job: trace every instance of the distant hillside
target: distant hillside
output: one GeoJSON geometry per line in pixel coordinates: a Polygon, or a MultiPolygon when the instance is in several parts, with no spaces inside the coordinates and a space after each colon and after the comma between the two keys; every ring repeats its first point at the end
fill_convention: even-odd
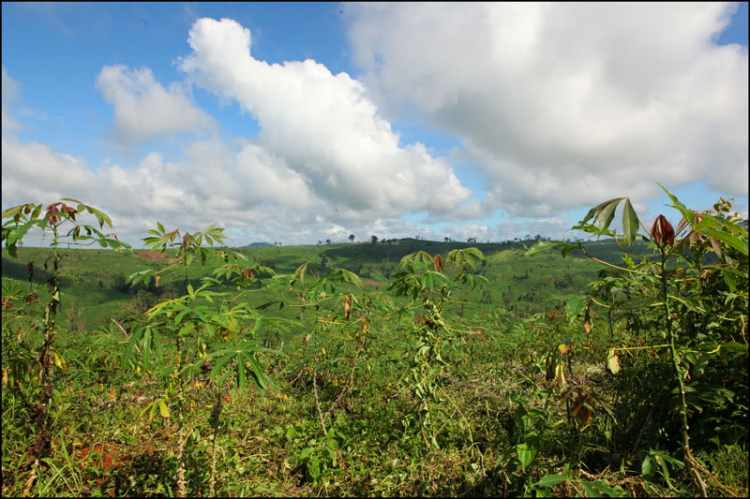
{"type": "Polygon", "coordinates": [[[248,245],[242,247],[248,248],[249,247],[270,247],[274,246],[270,243],[266,242],[255,242],[248,245]]]}

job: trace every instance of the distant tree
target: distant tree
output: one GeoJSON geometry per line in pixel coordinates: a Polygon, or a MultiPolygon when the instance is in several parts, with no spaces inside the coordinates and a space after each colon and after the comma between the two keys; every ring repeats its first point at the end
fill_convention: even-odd
{"type": "Polygon", "coordinates": [[[326,239],[326,244],[330,245],[332,242],[330,239],[326,239]]]}
{"type": "Polygon", "coordinates": [[[322,243],[322,241],[318,240],[317,245],[321,245],[322,243]]]}
{"type": "Polygon", "coordinates": [[[534,237],[535,241],[540,241],[542,238],[542,236],[538,234],[534,237]]]}
{"type": "Polygon", "coordinates": [[[347,238],[351,241],[350,242],[354,243],[353,242],[356,236],[354,234],[349,234],[351,235],[347,238]]]}
{"type": "Polygon", "coordinates": [[[373,245],[377,243],[378,239],[378,237],[374,235],[371,236],[371,241],[373,245]]]}
{"type": "Polygon", "coordinates": [[[450,238],[448,237],[444,237],[444,241],[447,243],[450,242],[450,238]]]}

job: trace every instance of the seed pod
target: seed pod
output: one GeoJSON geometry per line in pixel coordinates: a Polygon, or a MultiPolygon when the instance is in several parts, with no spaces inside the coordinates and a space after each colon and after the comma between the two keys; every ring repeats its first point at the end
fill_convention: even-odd
{"type": "Polygon", "coordinates": [[[674,246],[675,233],[672,225],[663,215],[659,215],[654,222],[651,229],[650,234],[651,239],[659,246],[669,245],[670,247],[674,246]]]}

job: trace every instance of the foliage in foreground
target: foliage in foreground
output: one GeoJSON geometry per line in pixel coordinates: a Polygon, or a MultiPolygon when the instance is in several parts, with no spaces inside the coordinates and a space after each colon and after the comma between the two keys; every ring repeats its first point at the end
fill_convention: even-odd
{"type": "MultiPolygon", "coordinates": [[[[569,300],[564,309],[518,317],[504,308],[457,317],[446,316],[446,306],[459,304],[471,287],[490,285],[472,270],[484,256],[477,248],[458,249],[441,256],[422,251],[404,256],[387,292],[366,290],[355,273],[336,268],[323,277],[312,275],[310,262],[281,275],[224,247],[222,230],[212,227],[192,235],[157,227],[144,241],[156,251],[174,250],[170,263],[132,274],[130,282],[155,282],[172,272],[183,275],[183,295],[161,301],[120,332],[120,325],[80,335],[61,329],[55,319],[65,292],[59,288],[59,259],[53,258],[49,302],[41,305],[29,267],[29,290],[3,279],[3,495],[588,495],[747,495],[748,386],[746,329],[748,302],[747,235],[723,198],[710,212],[694,213],[672,196],[673,206],[684,217],[676,229],[660,216],[650,229],[642,225],[626,197],[595,206],[576,229],[620,239],[610,227],[618,204],[623,201],[623,265],[602,262],[603,270],[586,295],[569,300]],[[213,274],[195,287],[188,278],[191,264],[221,261],[213,274]],[[636,256],[632,244],[641,238],[658,258],[636,256]],[[289,296],[251,306],[248,295],[289,296]],[[299,320],[279,315],[285,307],[299,310],[299,320]],[[215,291],[230,284],[235,293],[215,291]]],[[[62,237],[126,251],[129,247],[98,231],[110,220],[102,212],[70,199],[77,204],[25,205],[5,210],[2,237],[10,254],[31,229],[52,231],[55,256],[62,237]],[[98,218],[99,229],[75,221],[86,212],[98,218]]],[[[564,256],[587,249],[581,244],[540,241],[525,256],[555,248],[564,256]]]]}

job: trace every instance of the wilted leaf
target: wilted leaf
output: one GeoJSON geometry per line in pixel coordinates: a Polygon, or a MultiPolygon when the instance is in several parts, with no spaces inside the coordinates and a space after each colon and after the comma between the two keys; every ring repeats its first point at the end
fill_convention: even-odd
{"type": "Polygon", "coordinates": [[[351,295],[347,294],[344,299],[343,301],[343,305],[345,317],[346,320],[349,320],[351,316],[351,312],[352,304],[351,295]]]}
{"type": "Polygon", "coordinates": [[[748,255],[748,247],[743,241],[727,232],[711,229],[701,228],[700,232],[710,237],[713,237],[722,242],[736,249],[746,256],[748,255]]]}
{"type": "Polygon", "coordinates": [[[617,374],[620,369],[619,360],[616,354],[614,349],[610,349],[608,352],[607,361],[607,366],[612,374],[617,374]]]}
{"type": "Polygon", "coordinates": [[[716,254],[720,257],[722,256],[721,244],[719,240],[712,236],[709,236],[709,240],[713,249],[716,254]]]}
{"type": "Polygon", "coordinates": [[[439,254],[434,257],[433,264],[434,270],[438,271],[442,271],[444,268],[444,263],[442,258],[439,254]]]}
{"type": "Polygon", "coordinates": [[[168,408],[164,400],[160,399],[158,402],[159,410],[162,417],[166,419],[170,417],[170,413],[168,408]]]}

